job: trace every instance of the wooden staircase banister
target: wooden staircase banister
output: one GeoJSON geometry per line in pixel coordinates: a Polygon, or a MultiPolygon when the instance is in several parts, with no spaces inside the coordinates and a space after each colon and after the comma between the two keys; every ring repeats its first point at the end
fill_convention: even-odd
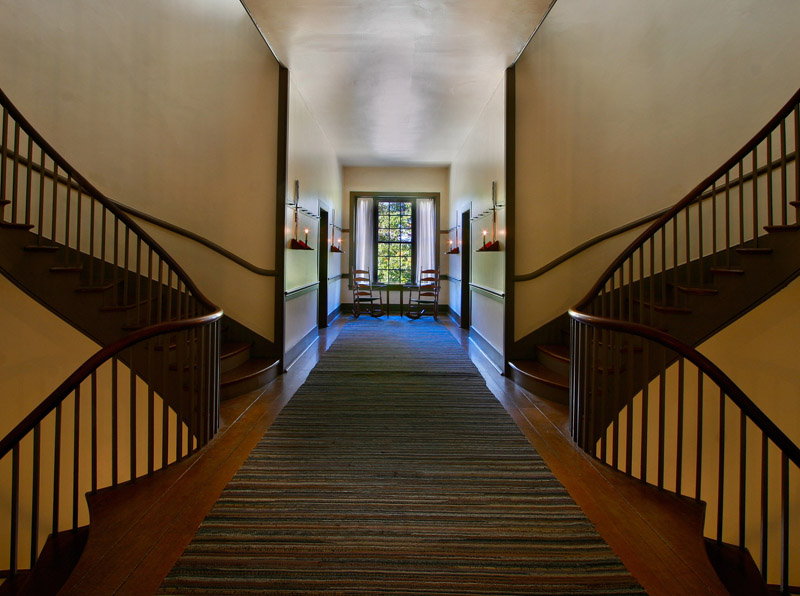
{"type": "Polygon", "coordinates": [[[181,278],[182,282],[192,291],[193,295],[207,307],[212,312],[219,309],[199,289],[178,263],[142,228],[118,206],[117,202],[109,198],[101,192],[83,176],[49,143],[45,140],[16,107],[0,87],[0,104],[6,112],[19,124],[21,129],[43,149],[48,156],[89,194],[96,200],[101,203],[147,243],[181,278]]]}
{"type": "Polygon", "coordinates": [[[172,333],[211,323],[220,320],[222,316],[222,310],[217,311],[203,316],[153,325],[133,332],[110,345],[102,348],[87,360],[66,379],[46,398],[35,408],[13,429],[0,441],[0,460],[9,453],[13,447],[21,441],[39,423],[73,392],[77,386],[104,363],[124,350],[144,340],[158,336],[172,333]]]}
{"type": "Polygon", "coordinates": [[[573,319],[592,326],[642,337],[671,349],[694,364],[730,398],[755,425],[796,465],[800,468],[800,448],[739,388],[737,384],[714,363],[694,348],[685,344],[670,334],[649,326],[633,322],[594,316],[570,309],[569,314],[573,319]]]}
{"type": "Polygon", "coordinates": [[[583,298],[573,307],[573,311],[583,311],[591,300],[595,297],[614,272],[646,241],[657,231],[685,208],[697,200],[713,183],[721,178],[763,141],[765,137],[779,125],[791,112],[795,110],[800,102],[800,88],[770,121],[764,126],[736,153],[690,191],[677,203],[666,211],[647,228],[613,261],[583,298]]]}

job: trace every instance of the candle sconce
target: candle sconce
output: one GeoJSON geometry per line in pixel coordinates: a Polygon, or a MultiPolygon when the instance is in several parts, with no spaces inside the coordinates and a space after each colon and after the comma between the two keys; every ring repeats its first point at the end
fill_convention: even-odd
{"type": "MultiPolygon", "coordinates": [[[[455,255],[460,253],[460,247],[458,231],[459,233],[459,227],[458,222],[454,228],[455,234],[455,245],[453,241],[448,239],[449,249],[443,254],[450,255],[455,255]]],[[[456,221],[459,222],[459,214],[457,210],[456,215],[456,221]]]]}
{"type": "Polygon", "coordinates": [[[501,246],[500,241],[496,239],[497,229],[497,210],[503,207],[503,205],[498,205],[497,198],[496,181],[492,181],[492,207],[477,217],[480,217],[491,211],[492,217],[492,232],[491,241],[487,242],[487,236],[488,232],[485,228],[482,232],[483,236],[483,241],[482,246],[475,252],[496,252],[501,250],[501,246]]]}
{"type": "Polygon", "coordinates": [[[342,228],[335,225],[335,210],[332,210],[331,221],[331,244],[329,248],[331,253],[337,253],[344,254],[344,252],[341,248],[341,238],[342,228]],[[339,232],[338,238],[335,233],[337,229],[339,232]],[[336,241],[334,240],[336,237],[336,241]]]}
{"type": "Polygon", "coordinates": [[[299,180],[295,180],[294,202],[288,205],[294,210],[294,236],[290,241],[289,248],[296,250],[314,250],[308,244],[308,238],[309,228],[304,228],[305,239],[301,241],[298,237],[299,222],[298,217],[300,213],[308,217],[316,219],[319,216],[299,205],[299,180]]]}

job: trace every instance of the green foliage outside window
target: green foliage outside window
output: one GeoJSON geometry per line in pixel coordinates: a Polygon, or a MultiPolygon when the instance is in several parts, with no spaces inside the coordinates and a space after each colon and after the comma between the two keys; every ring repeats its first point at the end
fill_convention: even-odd
{"type": "Polygon", "coordinates": [[[412,282],[412,203],[408,201],[379,201],[377,205],[377,278],[379,282],[395,284],[412,282]]]}

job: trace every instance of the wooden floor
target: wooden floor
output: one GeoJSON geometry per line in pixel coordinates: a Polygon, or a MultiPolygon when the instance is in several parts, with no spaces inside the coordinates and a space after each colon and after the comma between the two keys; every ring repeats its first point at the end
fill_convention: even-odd
{"type": "MultiPolygon", "coordinates": [[[[264,390],[223,402],[221,430],[209,446],[193,457],[133,484],[103,491],[90,498],[92,525],[85,553],[61,593],[75,595],[100,594],[152,594],[163,580],[224,488],[324,352],[335,339],[346,318],[341,316],[288,370],[264,390]]],[[[537,398],[498,374],[478,348],[469,341],[466,333],[449,321],[442,321],[466,350],[487,381],[487,385],[607,541],[650,595],[728,594],[709,564],[702,539],[702,513],[696,504],[643,485],[605,467],[575,448],[566,431],[566,408],[537,398]]]]}

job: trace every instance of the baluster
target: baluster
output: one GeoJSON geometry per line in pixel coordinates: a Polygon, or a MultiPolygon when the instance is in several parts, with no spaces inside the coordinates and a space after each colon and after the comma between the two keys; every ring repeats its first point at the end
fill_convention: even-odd
{"type": "MultiPolygon", "coordinates": [[[[46,159],[44,149],[40,147],[39,191],[38,212],[37,239],[37,245],[41,245],[44,234],[44,207],[45,173],[45,165],[46,159]]],[[[5,159],[3,157],[3,163],[5,163],[5,159]]]]}
{"type": "Polygon", "coordinates": [[[781,121],[780,128],[780,140],[781,160],[780,172],[781,190],[781,221],[782,225],[787,225],[788,221],[787,204],[787,166],[786,143],[786,120],[785,118],[781,121]]]}
{"type": "Polygon", "coordinates": [[[113,240],[114,244],[113,251],[113,266],[112,270],[113,276],[113,289],[112,293],[114,305],[119,305],[119,295],[120,289],[118,284],[119,280],[118,278],[119,272],[119,245],[118,216],[113,213],[113,240]]]}
{"type": "Polygon", "coordinates": [[[141,237],[137,235],[136,238],[136,255],[135,282],[136,320],[145,326],[149,324],[149,317],[142,317],[141,308],[142,308],[141,289],[141,258],[142,242],[141,237]]]}
{"type": "Polygon", "coordinates": [[[172,299],[173,295],[172,280],[172,273],[171,268],[167,264],[167,312],[166,310],[167,321],[172,321],[172,299]]]}
{"type": "Polygon", "coordinates": [[[20,128],[19,123],[15,122],[14,125],[14,139],[12,181],[11,212],[11,223],[17,223],[18,198],[19,156],[20,132],[20,128]]]}
{"type": "Polygon", "coordinates": [[[704,261],[703,226],[703,201],[699,199],[697,200],[698,214],[698,242],[699,260],[698,258],[699,273],[700,287],[703,287],[704,283],[704,261]]]}
{"type": "Polygon", "coordinates": [[[659,382],[659,398],[658,421],[658,455],[657,486],[662,489],[664,488],[665,441],[665,422],[666,400],[666,352],[665,348],[659,346],[658,350],[661,355],[659,382]]]}
{"type": "Polygon", "coordinates": [[[146,322],[149,327],[153,322],[153,302],[154,304],[153,295],[153,250],[152,246],[148,246],[147,269],[147,277],[146,281],[147,285],[146,300],[147,305],[146,312],[146,322]]]}
{"type": "Polygon", "coordinates": [[[38,546],[40,503],[41,450],[41,427],[39,422],[34,426],[33,437],[32,485],[31,508],[31,554],[30,559],[32,568],[38,558],[39,549],[38,546]]]}
{"type": "Polygon", "coordinates": [[[61,430],[62,406],[60,402],[56,407],[54,449],[54,460],[53,503],[52,528],[52,534],[57,534],[59,530],[60,496],[61,446],[61,430]]]}
{"type": "Polygon", "coordinates": [[[683,357],[679,357],[678,364],[678,388],[677,411],[677,426],[676,449],[676,479],[675,477],[676,486],[675,493],[682,495],[683,440],[684,430],[684,403],[685,397],[684,393],[685,377],[685,362],[683,357]]]}
{"type": "MultiPolygon", "coordinates": [[[[667,276],[667,271],[666,256],[667,252],[666,237],[667,232],[666,223],[660,228],[661,244],[661,296],[660,303],[666,306],[667,288],[666,284],[667,276]]],[[[653,306],[655,306],[655,301],[653,301],[653,306]]]]}
{"type": "MultiPolygon", "coordinates": [[[[800,105],[796,105],[794,109],[794,122],[795,126],[794,131],[795,148],[794,155],[795,174],[794,178],[795,194],[795,199],[796,203],[800,208],[800,105]]],[[[797,216],[794,221],[798,221],[797,216]]]]}
{"type": "Polygon", "coordinates": [[[193,438],[198,436],[197,397],[197,382],[196,375],[199,373],[197,347],[198,338],[196,334],[196,329],[192,329],[187,331],[189,342],[189,365],[190,367],[188,372],[189,378],[189,403],[190,411],[189,418],[190,422],[189,437],[189,450],[194,452],[193,438]]]}
{"type": "Polygon", "coordinates": [[[81,265],[81,250],[82,228],[82,210],[83,196],[80,187],[77,188],[77,214],[76,237],[76,247],[75,251],[76,263],[77,267],[81,265]]]}
{"type": "Polygon", "coordinates": [[[130,374],[130,387],[129,391],[130,405],[130,477],[131,481],[137,478],[136,469],[137,459],[136,446],[137,430],[136,417],[137,413],[136,400],[136,391],[135,352],[134,348],[129,348],[130,358],[129,366],[130,374]]]}
{"type": "Polygon", "coordinates": [[[647,483],[648,453],[649,399],[649,381],[648,368],[650,360],[650,341],[644,341],[643,345],[642,360],[643,364],[642,369],[642,402],[641,423],[642,427],[641,434],[641,479],[647,483]]]}
{"type": "Polygon", "coordinates": [[[772,161],[772,131],[767,136],[766,142],[767,144],[767,162],[766,166],[767,184],[767,199],[768,221],[768,225],[774,225],[773,184],[773,174],[772,170],[773,166],[772,161]]]}
{"type": "Polygon", "coordinates": [[[719,469],[717,502],[717,534],[716,539],[718,543],[722,542],[724,507],[725,453],[725,397],[724,392],[720,388],[720,400],[719,443],[719,469]]]}
{"type": "Polygon", "coordinates": [[[789,477],[788,456],[784,451],[781,455],[781,573],[781,591],[784,595],[789,593],[789,523],[790,519],[789,514],[789,508],[790,504],[789,497],[789,477]]]}
{"type": "Polygon", "coordinates": [[[760,567],[762,575],[766,578],[768,571],[768,538],[769,516],[769,495],[768,484],[769,472],[768,468],[769,462],[768,450],[769,448],[767,435],[762,431],[761,483],[761,521],[760,525],[761,533],[761,542],[760,567]]]}
{"type": "Polygon", "coordinates": [[[33,139],[28,135],[27,152],[26,175],[25,209],[25,223],[30,225],[31,221],[32,184],[33,162],[33,139]]]}
{"type": "Polygon", "coordinates": [[[183,455],[183,422],[186,418],[185,414],[184,399],[184,369],[186,361],[186,356],[185,352],[186,348],[186,339],[183,331],[176,333],[176,339],[177,343],[176,352],[177,356],[176,360],[177,376],[178,381],[176,394],[177,402],[175,407],[176,415],[176,460],[180,460],[183,455]]]}
{"type": "Polygon", "coordinates": [[[97,422],[97,370],[91,372],[91,481],[92,491],[97,491],[97,484],[98,446],[98,438],[97,433],[98,429],[97,422]]]}
{"type": "MultiPolygon", "coordinates": [[[[629,321],[633,320],[634,306],[634,265],[635,251],[628,261],[629,268],[628,275],[629,280],[628,297],[628,308],[625,320],[629,321]]],[[[639,282],[641,285],[641,277],[639,282]]]]}
{"type": "MultiPolygon", "coordinates": [[[[64,264],[69,267],[70,261],[70,234],[72,187],[71,180],[68,174],[66,188],[65,220],[64,245],[64,264]]],[[[58,180],[54,180],[54,184],[57,184],[58,180]]]]}
{"type": "Polygon", "coordinates": [[[158,278],[157,289],[158,293],[157,300],[157,308],[156,315],[158,323],[162,322],[163,318],[163,297],[164,293],[163,278],[163,265],[161,256],[159,254],[158,259],[158,278]]]}
{"type": "Polygon", "coordinates": [[[690,217],[691,205],[687,205],[684,209],[685,218],[684,216],[686,262],[685,273],[685,284],[687,288],[695,287],[694,286],[692,278],[691,239],[691,232],[690,217]]]}
{"type": "Polygon", "coordinates": [[[712,262],[712,267],[717,267],[717,245],[718,247],[717,238],[717,182],[716,180],[712,183],[711,196],[711,240],[712,246],[711,250],[712,262]]]}
{"type": "Polygon", "coordinates": [[[112,486],[118,485],[118,455],[119,451],[118,438],[118,363],[116,356],[112,360],[111,390],[112,394],[111,401],[111,406],[112,410],[111,415],[112,454],[111,458],[112,470],[112,486]]]}
{"type": "Polygon", "coordinates": [[[650,273],[649,277],[650,281],[648,308],[649,320],[645,322],[643,318],[641,323],[647,323],[652,324],[654,319],[655,286],[655,244],[654,235],[649,238],[650,250],[650,273]]]}
{"type": "Polygon", "coordinates": [[[107,269],[106,258],[107,230],[107,208],[102,205],[101,215],[102,213],[101,230],[100,264],[101,270],[100,284],[105,285],[106,277],[105,273],[107,269]]]}
{"type": "Polygon", "coordinates": [[[57,243],[57,229],[58,197],[58,186],[57,182],[58,176],[58,164],[54,162],[53,169],[53,181],[52,185],[53,189],[52,193],[51,218],[51,241],[55,246],[57,243]]]}
{"type": "Polygon", "coordinates": [[[740,451],[739,456],[740,460],[739,479],[739,545],[741,549],[745,548],[745,532],[746,510],[746,458],[747,454],[746,447],[746,417],[744,411],[740,409],[740,451]]]}
{"type": "Polygon", "coordinates": [[[2,151],[0,162],[0,215],[2,215],[4,210],[4,206],[3,202],[6,198],[7,172],[7,152],[8,130],[8,113],[7,108],[3,107],[2,116],[2,139],[0,142],[0,148],[2,151]]]}
{"type": "Polygon", "coordinates": [[[18,569],[18,550],[19,530],[18,526],[19,510],[19,462],[20,458],[19,451],[19,442],[12,447],[12,468],[11,491],[11,507],[9,557],[9,573],[10,577],[14,577],[18,569]]]}
{"type": "Polygon", "coordinates": [[[755,246],[758,247],[759,239],[759,231],[758,227],[759,217],[758,194],[758,171],[757,156],[758,150],[757,146],[753,148],[752,155],[752,189],[753,217],[753,231],[755,246]]]}
{"type": "Polygon", "coordinates": [[[731,268],[731,258],[730,219],[730,171],[728,170],[725,174],[725,240],[726,262],[726,267],[731,268]]]}
{"type": "MultiPolygon", "coordinates": [[[[161,468],[168,466],[169,432],[169,410],[166,397],[162,395],[162,461],[161,468]]],[[[168,366],[170,345],[170,336],[163,336],[165,339],[161,362],[161,387],[167,387],[168,366]]],[[[176,340],[176,351],[177,349],[177,338],[176,340]]]]}
{"type": "Polygon", "coordinates": [[[644,274],[644,268],[645,254],[644,243],[638,248],[639,254],[639,323],[643,323],[644,321],[645,288],[646,282],[644,274]]]}
{"type": "Polygon", "coordinates": [[[743,246],[745,243],[744,218],[744,183],[745,183],[743,171],[743,159],[739,161],[738,167],[739,185],[738,184],[739,191],[739,244],[743,246]]]}
{"type": "Polygon", "coordinates": [[[704,381],[703,383],[704,373],[698,368],[697,410],[697,428],[696,451],[696,458],[695,499],[699,501],[701,498],[702,461],[703,449],[703,397],[704,381]]]}
{"type": "Polygon", "coordinates": [[[130,300],[130,285],[129,281],[130,275],[130,257],[129,253],[130,237],[130,229],[123,221],[124,229],[124,255],[123,253],[124,264],[122,273],[123,277],[122,283],[123,287],[122,300],[121,305],[128,305],[130,300]]]}
{"type": "Polygon", "coordinates": [[[78,517],[79,495],[79,475],[80,471],[79,466],[80,442],[80,384],[75,390],[73,441],[73,481],[72,504],[73,530],[77,530],[79,521],[78,517]]]}
{"type": "MultiPolygon", "coordinates": [[[[673,253],[672,274],[671,276],[673,284],[673,304],[678,307],[678,287],[679,283],[678,276],[678,247],[679,243],[678,238],[678,216],[677,214],[671,219],[673,231],[673,253]]],[[[669,302],[666,299],[665,302],[669,302]]]]}
{"type": "Polygon", "coordinates": [[[635,340],[634,336],[629,335],[626,348],[628,357],[627,360],[627,369],[625,374],[626,382],[627,407],[626,414],[626,457],[625,468],[626,474],[631,475],[632,471],[633,437],[633,431],[634,419],[633,415],[634,395],[635,397],[633,372],[634,368],[634,344],[635,340]]]}
{"type": "MultiPolygon", "coordinates": [[[[153,388],[154,372],[153,358],[159,339],[157,338],[148,339],[147,364],[148,404],[148,436],[147,447],[148,451],[147,458],[147,465],[148,475],[154,473],[154,463],[155,455],[154,451],[155,435],[155,393],[153,388]]],[[[168,352],[166,345],[163,351],[165,357],[168,352]]],[[[152,259],[152,248],[149,255],[152,259]]],[[[150,284],[147,285],[149,290],[150,284]]]]}
{"type": "Polygon", "coordinates": [[[587,346],[591,351],[591,357],[585,359],[585,369],[584,373],[589,380],[587,388],[589,390],[584,397],[583,406],[583,410],[586,418],[585,423],[585,430],[584,449],[589,448],[589,453],[596,456],[596,433],[595,426],[600,403],[599,389],[596,372],[598,361],[598,335],[600,332],[597,328],[587,325],[586,333],[589,338],[587,346]]]}

